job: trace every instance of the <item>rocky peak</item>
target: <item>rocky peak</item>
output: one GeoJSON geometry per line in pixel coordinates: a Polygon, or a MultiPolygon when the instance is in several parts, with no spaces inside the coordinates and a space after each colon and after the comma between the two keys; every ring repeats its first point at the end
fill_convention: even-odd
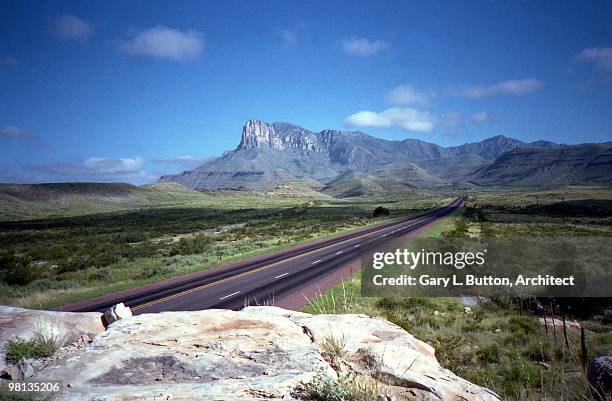
{"type": "Polygon", "coordinates": [[[280,145],[279,139],[275,131],[273,126],[262,121],[251,119],[246,122],[243,126],[241,141],[237,149],[247,149],[267,147],[282,149],[280,145]]]}
{"type": "Polygon", "coordinates": [[[289,148],[301,150],[320,151],[321,147],[315,134],[305,129],[288,123],[276,122],[271,124],[258,120],[251,119],[244,123],[241,141],[237,149],[271,148],[281,150],[289,148]]]}

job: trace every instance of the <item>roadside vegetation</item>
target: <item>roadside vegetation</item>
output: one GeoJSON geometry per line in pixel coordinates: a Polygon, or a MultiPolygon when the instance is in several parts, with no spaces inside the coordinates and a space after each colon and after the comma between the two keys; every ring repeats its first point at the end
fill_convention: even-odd
{"type": "MultiPolygon", "coordinates": [[[[419,339],[432,345],[436,351],[436,356],[441,365],[470,381],[493,390],[507,401],[535,401],[592,400],[588,384],[583,368],[579,330],[568,329],[568,341],[566,345],[562,328],[540,325],[537,314],[526,307],[527,302],[508,298],[495,298],[470,307],[466,313],[465,302],[458,298],[378,298],[361,296],[361,276],[358,272],[350,279],[312,299],[304,311],[317,314],[358,313],[382,317],[403,328],[419,339]]],[[[612,190],[567,188],[562,190],[535,192],[514,191],[508,192],[492,191],[481,194],[470,194],[464,208],[425,232],[423,236],[448,236],[453,237],[480,236],[486,238],[577,236],[612,237],[612,190]],[[561,207],[560,196],[564,198],[561,207]]],[[[612,316],[610,299],[603,298],[587,299],[563,299],[531,300],[536,304],[552,305],[557,316],[563,310],[568,320],[576,319],[585,328],[588,358],[612,354],[612,316]]]]}
{"type": "Polygon", "coordinates": [[[171,192],[173,203],[152,204],[145,208],[92,214],[87,213],[75,216],[0,222],[0,304],[30,307],[49,307],[135,286],[288,247],[303,242],[326,237],[380,222],[385,218],[393,218],[422,211],[449,201],[448,196],[426,197],[419,194],[400,201],[389,201],[383,205],[390,215],[374,217],[373,212],[381,203],[369,203],[362,199],[351,201],[311,197],[287,197],[221,192],[200,193],[193,191],[171,192]]]}

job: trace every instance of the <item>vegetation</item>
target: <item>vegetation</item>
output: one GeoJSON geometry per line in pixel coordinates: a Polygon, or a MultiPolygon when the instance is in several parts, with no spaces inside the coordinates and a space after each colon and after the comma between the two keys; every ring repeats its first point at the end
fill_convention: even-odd
{"type": "Polygon", "coordinates": [[[62,344],[55,337],[43,335],[42,333],[37,333],[34,337],[28,340],[17,337],[9,340],[6,346],[6,360],[10,363],[14,364],[18,362],[22,359],[52,357],[62,344]]]}
{"type": "Polygon", "coordinates": [[[388,209],[384,207],[380,206],[376,208],[375,208],[373,213],[373,217],[377,217],[388,216],[390,213],[389,209],[388,209]]]}
{"type": "Polygon", "coordinates": [[[373,380],[369,380],[354,374],[340,374],[338,380],[334,380],[324,373],[320,373],[314,377],[311,381],[302,384],[297,388],[297,392],[305,399],[320,401],[369,401],[376,400],[384,391],[378,383],[373,380]]]}
{"type": "MultiPolygon", "coordinates": [[[[48,307],[139,285],[271,251],[365,226],[378,223],[372,216],[375,205],[362,200],[352,202],[325,197],[321,198],[287,197],[222,192],[168,191],[155,190],[144,191],[151,203],[145,208],[140,207],[94,214],[87,208],[79,215],[28,220],[0,222],[0,303],[28,307],[48,307]]],[[[391,217],[419,212],[447,201],[445,197],[429,198],[418,196],[388,203],[391,217]]],[[[130,186],[140,197],[143,190],[130,186]]],[[[126,190],[120,185],[115,191],[126,190]]],[[[37,217],[42,212],[36,208],[37,217]]],[[[130,204],[122,204],[126,209],[130,204]]]]}
{"type": "MultiPolygon", "coordinates": [[[[313,299],[303,310],[310,313],[360,313],[383,317],[408,331],[417,338],[430,344],[436,349],[436,357],[444,367],[475,383],[491,389],[508,401],[554,401],[591,399],[581,360],[579,331],[569,329],[566,347],[561,328],[549,326],[547,331],[525,307],[526,303],[507,298],[496,298],[473,308],[473,313],[465,313],[461,298],[361,298],[361,276],[358,272],[351,279],[313,299]]],[[[612,236],[612,227],[609,223],[612,191],[603,189],[568,188],[535,192],[499,190],[470,195],[464,208],[458,213],[426,231],[422,236],[433,236],[501,238],[523,237],[532,238],[564,236],[612,236]],[[563,207],[557,204],[559,193],[563,194],[563,207]]],[[[610,299],[598,299],[533,300],[537,304],[554,303],[557,317],[562,310],[568,319],[581,318],[581,325],[586,329],[589,357],[612,354],[612,315],[610,299]]]]}

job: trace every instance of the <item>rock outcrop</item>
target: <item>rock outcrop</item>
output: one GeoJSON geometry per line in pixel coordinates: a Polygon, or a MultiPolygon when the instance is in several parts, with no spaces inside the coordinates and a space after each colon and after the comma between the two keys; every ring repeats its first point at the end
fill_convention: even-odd
{"type": "Polygon", "coordinates": [[[241,311],[213,310],[138,315],[113,322],[105,332],[98,334],[89,345],[64,347],[53,357],[41,362],[32,379],[62,380],[65,386],[60,398],[64,400],[142,400],[162,399],[177,400],[295,400],[303,397],[299,389],[301,385],[323,376],[333,380],[348,374],[377,382],[386,399],[403,399],[411,397],[426,400],[465,400],[498,401],[498,397],[490,391],[467,381],[440,366],[435,357],[434,349],[398,327],[384,320],[360,315],[312,315],[271,307],[250,307],[241,311]],[[333,340],[342,348],[338,355],[331,355],[325,344],[333,340]]]}
{"type": "Polygon", "coordinates": [[[48,338],[52,338],[63,345],[72,343],[78,340],[81,336],[86,335],[92,338],[105,330],[101,317],[102,313],[79,313],[32,310],[6,306],[0,306],[0,369],[5,363],[5,348],[10,339],[17,337],[27,340],[40,333],[48,338]]]}

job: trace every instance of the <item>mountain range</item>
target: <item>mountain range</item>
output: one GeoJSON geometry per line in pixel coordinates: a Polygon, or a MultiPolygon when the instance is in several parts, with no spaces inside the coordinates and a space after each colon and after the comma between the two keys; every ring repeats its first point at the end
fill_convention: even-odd
{"type": "Polygon", "coordinates": [[[316,133],[292,124],[281,122],[268,123],[258,120],[248,120],[243,127],[241,140],[236,149],[229,151],[195,169],[176,175],[161,176],[160,182],[176,182],[194,189],[221,189],[254,190],[279,181],[304,181],[330,195],[344,197],[368,195],[374,192],[400,190],[413,187],[434,188],[460,183],[475,185],[540,185],[544,184],[577,185],[612,184],[612,142],[601,144],[566,145],[545,141],[527,143],[500,135],[480,141],[452,147],[446,147],[414,139],[393,141],[377,138],[360,131],[347,131],[326,130],[316,133]]]}

